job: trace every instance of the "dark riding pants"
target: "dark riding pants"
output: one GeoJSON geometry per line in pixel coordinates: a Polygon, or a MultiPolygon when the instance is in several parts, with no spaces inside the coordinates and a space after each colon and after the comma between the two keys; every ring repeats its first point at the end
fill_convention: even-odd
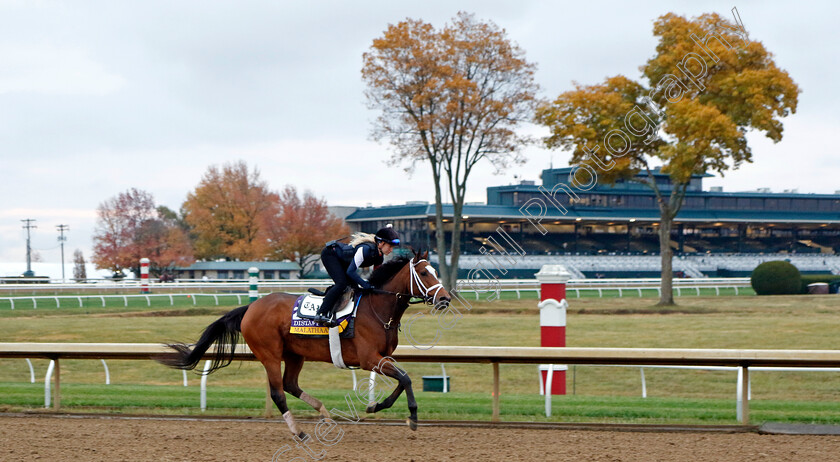
{"type": "Polygon", "coordinates": [[[334,282],[334,284],[327,292],[318,313],[327,316],[331,316],[335,304],[344,293],[350,283],[346,274],[347,268],[342,262],[336,253],[335,248],[331,246],[324,248],[321,254],[321,259],[325,269],[334,282]]]}

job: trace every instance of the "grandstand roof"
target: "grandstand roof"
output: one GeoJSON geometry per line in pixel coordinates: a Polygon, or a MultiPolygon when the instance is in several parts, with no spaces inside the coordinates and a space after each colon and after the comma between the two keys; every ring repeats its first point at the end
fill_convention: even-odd
{"type": "MultiPolygon", "coordinates": [[[[676,216],[676,221],[716,222],[811,223],[840,223],[840,212],[796,212],[774,211],[724,210],[684,210],[676,216]]],[[[568,209],[568,213],[564,215],[557,209],[552,207],[545,213],[545,220],[573,221],[577,219],[599,221],[625,221],[631,219],[642,221],[658,222],[660,217],[657,209],[633,209],[602,207],[596,208],[582,208],[568,209]]],[[[432,219],[435,215],[435,208],[432,204],[421,206],[392,206],[360,208],[346,218],[347,222],[356,222],[380,219],[382,220],[420,218],[432,219]]],[[[521,213],[519,207],[494,205],[464,205],[463,214],[473,220],[482,218],[490,220],[507,219],[525,220],[526,216],[521,213]]],[[[451,204],[444,204],[443,211],[444,218],[453,218],[453,209],[451,204]]]]}
{"type": "MultiPolygon", "coordinates": [[[[760,192],[756,191],[734,192],[712,191],[686,191],[686,197],[735,197],[758,198],[780,198],[799,199],[803,198],[822,199],[835,199],[840,200],[840,194],[796,193],[789,192],[775,193],[760,192]]],[[[634,189],[630,189],[615,187],[606,187],[599,185],[585,193],[597,192],[598,194],[613,195],[638,195],[653,196],[655,192],[639,184],[640,188],[634,189]]],[[[540,186],[531,184],[517,184],[515,185],[505,185],[488,187],[488,197],[492,191],[507,192],[516,192],[540,193],[540,186]]],[[[552,186],[541,186],[550,190],[552,186]]],[[[584,193],[584,191],[575,191],[579,194],[584,193]]]]}
{"type": "MultiPolygon", "coordinates": [[[[840,194],[802,194],[790,192],[776,193],[758,191],[740,192],[702,191],[702,180],[713,175],[693,175],[685,195],[686,202],[675,220],[687,222],[822,223],[840,223],[840,194]],[[752,199],[777,199],[777,201],[753,201],[752,199]]],[[[549,207],[545,214],[545,220],[571,221],[575,220],[614,221],[630,220],[658,222],[660,216],[653,191],[638,182],[624,181],[613,185],[597,184],[588,190],[574,190],[583,200],[570,201],[570,197],[558,190],[555,196],[569,212],[564,214],[549,201],[542,200],[549,207]]],[[[487,204],[464,204],[463,215],[473,220],[526,220],[520,208],[532,198],[545,198],[556,185],[567,180],[573,168],[544,169],[541,174],[542,185],[537,185],[532,181],[524,181],[519,184],[487,187],[487,204]]],[[[423,202],[411,202],[403,205],[359,208],[345,219],[349,222],[361,222],[375,220],[413,219],[432,219],[435,215],[435,205],[423,202]]],[[[661,188],[670,189],[670,177],[655,169],[652,173],[661,188]]],[[[443,217],[452,218],[453,208],[451,204],[444,204],[443,217]]],[[[538,206],[530,210],[536,214],[538,206]]]]}

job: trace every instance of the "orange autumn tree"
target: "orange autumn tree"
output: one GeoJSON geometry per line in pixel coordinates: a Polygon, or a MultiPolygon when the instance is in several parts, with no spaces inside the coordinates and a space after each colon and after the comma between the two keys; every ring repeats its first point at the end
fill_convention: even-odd
{"type": "Polygon", "coordinates": [[[144,257],[150,259],[150,272],[155,275],[175,266],[187,265],[193,262],[192,249],[186,231],[173,220],[166,207],[155,207],[153,196],[148,192],[132,188],[101,203],[97,209],[97,219],[93,242],[93,263],[100,269],[110,269],[117,275],[128,269],[139,275],[139,260],[144,257]]]}
{"type": "Polygon", "coordinates": [[[193,245],[196,258],[208,260],[223,258],[245,261],[262,260],[268,256],[271,250],[268,232],[279,211],[279,196],[269,189],[267,183],[261,179],[258,169],[249,170],[245,162],[240,161],[219,167],[210,165],[193,192],[189,193],[182,207],[185,222],[189,225],[194,241],[193,245]]]}
{"type": "Polygon", "coordinates": [[[777,67],[770,52],[760,42],[749,40],[743,26],[726,21],[716,14],[706,14],[690,20],[669,12],[654,23],[654,34],[659,40],[655,55],[641,68],[645,81],[640,83],[620,75],[607,78],[603,83],[589,86],[578,85],[537,110],[537,120],[548,127],[552,133],[545,140],[547,146],[571,151],[570,164],[577,167],[569,181],[570,186],[584,191],[593,188],[596,182],[612,184],[620,179],[639,182],[653,190],[660,212],[659,234],[662,272],[660,305],[673,305],[671,229],[674,219],[680,211],[691,177],[711,170],[723,175],[725,171],[753,160],[746,136],[749,131],[762,132],[776,143],[782,139],[782,118],[796,111],[799,89],[787,72],[777,67]],[[670,184],[656,183],[655,174],[657,167],[670,176],[670,184]]]}
{"type": "Polygon", "coordinates": [[[520,149],[531,139],[514,131],[521,123],[532,118],[537,88],[533,78],[535,66],[525,60],[524,51],[509,40],[505,31],[492,22],[480,22],[471,14],[461,12],[440,30],[420,20],[409,19],[388,27],[363,56],[362,78],[367,86],[366,97],[370,108],[382,111],[371,130],[375,139],[389,142],[394,152],[392,164],[407,163],[409,172],[419,163],[428,163],[433,177],[436,209],[435,223],[437,251],[442,283],[451,290],[455,288],[460,250],[460,233],[467,183],[475,166],[481,162],[491,162],[498,172],[510,164],[524,162],[520,149]],[[453,233],[447,250],[443,218],[443,200],[447,192],[452,202],[453,233]],[[450,261],[446,259],[448,249],[450,261]]]}
{"type": "Polygon", "coordinates": [[[350,230],[341,218],[334,216],[328,209],[326,201],[318,198],[309,191],[305,191],[301,199],[295,187],[288,185],[280,194],[280,208],[278,216],[270,230],[272,243],[272,257],[279,260],[288,259],[299,263],[302,277],[311,270],[311,264],[320,258],[320,253],[326,242],[344,237],[350,234],[350,230]]]}

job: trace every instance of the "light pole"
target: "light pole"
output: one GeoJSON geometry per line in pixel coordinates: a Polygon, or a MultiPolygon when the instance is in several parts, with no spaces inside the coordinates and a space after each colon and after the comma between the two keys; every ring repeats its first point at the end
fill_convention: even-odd
{"type": "Polygon", "coordinates": [[[35,219],[23,219],[22,222],[24,223],[23,228],[26,229],[27,234],[26,249],[26,255],[27,269],[22,276],[27,277],[34,277],[34,273],[31,268],[31,255],[30,234],[30,230],[38,227],[32,224],[32,223],[36,221],[35,219]]]}
{"type": "Polygon", "coordinates": [[[66,283],[65,274],[64,249],[64,242],[66,242],[67,238],[64,234],[65,231],[69,231],[69,225],[61,224],[56,226],[57,230],[60,232],[60,236],[57,238],[60,243],[61,251],[61,261],[62,279],[62,283],[66,283]]]}

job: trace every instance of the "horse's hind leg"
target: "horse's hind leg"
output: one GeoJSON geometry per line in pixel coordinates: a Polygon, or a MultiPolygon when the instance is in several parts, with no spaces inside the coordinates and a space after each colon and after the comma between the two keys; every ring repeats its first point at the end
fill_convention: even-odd
{"type": "Polygon", "coordinates": [[[301,431],[287,406],[286,399],[283,389],[283,383],[280,358],[263,362],[265,368],[268,375],[270,394],[271,398],[282,414],[292,434],[302,440],[308,437],[305,433],[301,431]]]}
{"type": "Polygon", "coordinates": [[[283,378],[283,385],[285,391],[307,403],[320,413],[325,418],[330,419],[331,417],[323,403],[319,400],[309,395],[300,388],[298,384],[299,374],[302,368],[304,361],[303,357],[298,355],[287,355],[285,359],[285,368],[283,378]]]}
{"type": "Polygon", "coordinates": [[[412,430],[416,430],[418,421],[417,412],[418,407],[414,396],[410,378],[406,372],[395,365],[393,361],[388,358],[382,358],[376,366],[371,369],[374,371],[397,380],[398,384],[390,396],[381,402],[367,407],[366,412],[373,413],[391,407],[404,390],[406,394],[410,415],[407,423],[412,430]]]}

